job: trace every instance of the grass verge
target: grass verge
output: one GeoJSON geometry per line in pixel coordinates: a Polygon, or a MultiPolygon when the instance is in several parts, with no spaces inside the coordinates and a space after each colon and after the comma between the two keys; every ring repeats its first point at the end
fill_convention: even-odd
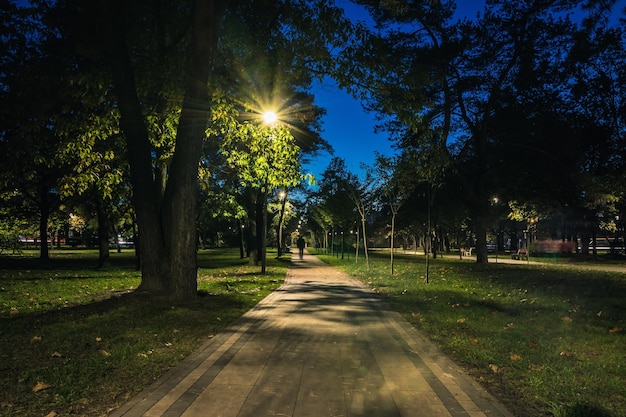
{"type": "Polygon", "coordinates": [[[516,416],[593,417],[626,417],[626,307],[626,278],[623,273],[592,271],[581,268],[533,264],[516,265],[500,263],[483,265],[446,258],[430,261],[429,284],[424,284],[426,270],[423,256],[396,256],[395,274],[391,277],[388,255],[374,254],[370,257],[370,268],[366,269],[364,257],[359,258],[359,263],[319,254],[320,258],[358,278],[382,295],[394,310],[401,312],[409,322],[425,333],[451,357],[503,401],[516,416]]]}
{"type": "Polygon", "coordinates": [[[133,293],[140,280],[131,251],[124,253],[112,253],[112,268],[103,271],[95,269],[98,254],[94,251],[59,251],[52,252],[51,262],[39,263],[34,254],[0,258],[0,416],[104,416],[137,393],[190,353],[208,338],[238,318],[283,282],[289,260],[278,260],[269,252],[266,275],[260,275],[260,266],[247,266],[247,259],[240,260],[237,250],[220,250],[200,251],[199,258],[198,285],[200,297],[192,303],[176,304],[163,300],[148,299],[133,293]]]}

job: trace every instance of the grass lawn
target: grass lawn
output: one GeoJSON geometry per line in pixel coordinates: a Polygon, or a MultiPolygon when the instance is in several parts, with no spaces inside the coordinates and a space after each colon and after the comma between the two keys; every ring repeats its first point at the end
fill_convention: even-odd
{"type": "Polygon", "coordinates": [[[132,293],[140,281],[139,274],[134,268],[133,251],[111,252],[112,267],[102,271],[97,269],[97,252],[82,250],[52,250],[50,262],[40,263],[35,252],[26,252],[20,256],[0,256],[0,416],[103,416],[136,394],[217,332],[238,318],[283,282],[289,259],[275,260],[275,253],[268,253],[267,275],[260,275],[260,267],[247,266],[247,259],[240,260],[238,250],[217,250],[201,251],[199,255],[199,288],[201,295],[196,301],[184,305],[146,298],[132,293]]]}
{"type": "Polygon", "coordinates": [[[350,260],[320,255],[322,260],[343,269],[383,295],[392,308],[402,314],[505,403],[516,416],[595,417],[626,417],[626,274],[585,270],[580,267],[567,267],[552,265],[491,263],[483,265],[451,258],[430,260],[429,284],[424,284],[425,264],[423,256],[397,255],[394,276],[390,275],[388,255],[374,254],[367,269],[362,254],[357,265],[353,255],[350,260]]]}

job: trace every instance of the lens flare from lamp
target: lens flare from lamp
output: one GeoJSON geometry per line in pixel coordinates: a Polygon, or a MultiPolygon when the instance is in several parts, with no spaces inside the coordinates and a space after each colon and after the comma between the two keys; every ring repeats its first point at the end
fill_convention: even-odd
{"type": "Polygon", "coordinates": [[[262,116],[265,123],[269,125],[273,124],[277,122],[278,118],[277,114],[273,111],[265,111],[262,116]]]}

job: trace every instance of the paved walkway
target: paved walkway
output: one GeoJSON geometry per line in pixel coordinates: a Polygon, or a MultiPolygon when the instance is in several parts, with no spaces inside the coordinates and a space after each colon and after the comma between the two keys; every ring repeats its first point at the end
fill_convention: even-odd
{"type": "Polygon", "coordinates": [[[294,259],[285,284],[262,301],[234,325],[211,339],[193,355],[183,361],[151,386],[111,415],[117,417],[161,416],[176,417],[255,417],[278,416],[307,417],[356,416],[379,417],[461,417],[513,417],[510,413],[397,314],[389,311],[376,294],[349,276],[307,254],[303,260],[294,259]]]}

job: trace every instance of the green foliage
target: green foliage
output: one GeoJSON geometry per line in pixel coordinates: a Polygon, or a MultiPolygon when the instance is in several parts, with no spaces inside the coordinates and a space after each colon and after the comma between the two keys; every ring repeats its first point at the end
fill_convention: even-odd
{"type": "Polygon", "coordinates": [[[300,148],[295,144],[293,136],[288,128],[280,124],[267,126],[259,122],[246,121],[242,123],[232,118],[223,130],[224,138],[221,150],[225,157],[227,164],[233,167],[238,174],[241,185],[258,189],[265,193],[280,187],[286,187],[298,185],[304,178],[300,171],[300,148]]]}

